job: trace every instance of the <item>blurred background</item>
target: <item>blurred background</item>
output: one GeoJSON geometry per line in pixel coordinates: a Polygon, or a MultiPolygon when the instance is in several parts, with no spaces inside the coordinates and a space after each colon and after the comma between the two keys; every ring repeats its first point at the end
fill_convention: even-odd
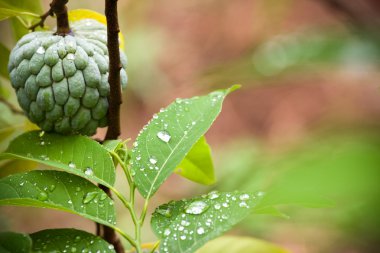
{"type": "MultiPolygon", "coordinates": [[[[129,80],[122,107],[122,138],[134,140],[140,128],[162,107],[166,106],[177,97],[188,97],[205,93],[237,83],[244,87],[227,98],[222,113],[206,136],[212,148],[218,182],[211,186],[199,186],[175,174],[166,182],[152,202],[150,212],[155,207],[172,199],[180,199],[213,190],[229,191],[236,190],[262,190],[267,193],[266,204],[272,207],[253,215],[230,234],[251,236],[273,242],[295,253],[346,253],[377,252],[380,235],[380,62],[380,1],[376,0],[196,0],[121,0],[119,4],[120,27],[125,37],[129,80]]],[[[79,217],[59,212],[29,208],[1,207],[0,212],[0,226],[2,230],[9,229],[26,232],[55,227],[77,227],[93,232],[95,225],[79,217]]],[[[0,103],[0,149],[4,149],[10,139],[28,127],[23,117],[12,115],[8,108],[0,103]]],[[[0,22],[1,41],[10,49],[14,44],[14,30],[17,20],[0,22]]],[[[103,13],[103,1],[69,1],[69,9],[87,8],[103,13]]],[[[1,78],[0,94],[15,104],[15,97],[6,78],[1,78]]],[[[119,225],[129,231],[129,216],[119,208],[119,225]]],[[[144,242],[155,241],[148,223],[144,229],[144,242]]],[[[2,177],[9,167],[17,168],[17,162],[3,164],[2,177]]],[[[49,1],[42,1],[42,10],[47,10],[49,1]]],[[[105,130],[99,130],[98,136],[104,136],[105,130]]],[[[49,25],[54,28],[54,22],[50,18],[49,25]]],[[[120,180],[119,187],[127,189],[120,180]]]]}

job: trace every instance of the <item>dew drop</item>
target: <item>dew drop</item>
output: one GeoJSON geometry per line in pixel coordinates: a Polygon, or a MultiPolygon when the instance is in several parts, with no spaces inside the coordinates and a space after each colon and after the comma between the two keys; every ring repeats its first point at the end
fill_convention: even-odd
{"type": "Polygon", "coordinates": [[[106,199],[107,198],[107,194],[105,193],[103,193],[101,194],[99,199],[102,201],[106,199]]]}
{"type": "Polygon", "coordinates": [[[53,184],[49,186],[49,191],[52,192],[55,190],[56,186],[56,185],[53,184]]]}
{"type": "Polygon", "coordinates": [[[205,231],[203,227],[199,227],[197,230],[197,234],[201,235],[205,233],[205,231]]]}
{"type": "Polygon", "coordinates": [[[186,235],[181,235],[180,238],[181,240],[185,240],[186,239],[186,235]]]}
{"type": "Polygon", "coordinates": [[[219,198],[220,195],[217,191],[213,191],[208,194],[208,198],[212,200],[212,199],[216,199],[219,198]]]}
{"type": "Polygon", "coordinates": [[[221,208],[221,205],[217,203],[217,204],[214,205],[214,207],[217,211],[218,210],[221,208]]]}
{"type": "Polygon", "coordinates": [[[249,208],[249,207],[246,202],[242,201],[244,202],[241,202],[239,203],[239,207],[248,208],[249,208]]]}
{"type": "Polygon", "coordinates": [[[154,165],[155,164],[157,163],[157,159],[153,157],[151,157],[150,159],[149,157],[149,162],[154,165]]]}
{"type": "Polygon", "coordinates": [[[171,233],[170,229],[165,229],[164,234],[165,236],[169,236],[171,233]]]}
{"type": "Polygon", "coordinates": [[[165,131],[161,131],[157,133],[157,137],[162,141],[166,143],[168,143],[170,141],[171,137],[169,133],[165,131]]]}
{"type": "Polygon", "coordinates": [[[247,194],[243,194],[239,196],[239,199],[242,200],[248,200],[250,196],[247,194]]]}
{"type": "Polygon", "coordinates": [[[189,226],[190,224],[191,223],[185,220],[182,220],[181,223],[182,226],[189,226]]]}
{"type": "Polygon", "coordinates": [[[87,204],[93,200],[98,194],[98,192],[88,192],[85,196],[83,200],[83,203],[86,204],[87,204]]]}
{"type": "Polygon", "coordinates": [[[42,201],[46,201],[48,198],[48,194],[46,192],[42,191],[38,194],[38,200],[42,201]]]}
{"type": "Polygon", "coordinates": [[[72,200],[68,200],[67,203],[71,205],[72,204],[72,200]]]}
{"type": "Polygon", "coordinates": [[[185,210],[186,213],[191,214],[200,214],[206,211],[208,207],[208,206],[205,202],[201,201],[195,201],[189,204],[185,210]]]}
{"type": "Polygon", "coordinates": [[[76,166],[73,162],[69,162],[68,166],[73,169],[77,168],[76,167],[76,166]]]}
{"type": "Polygon", "coordinates": [[[84,173],[88,176],[92,176],[93,175],[93,171],[92,168],[88,167],[86,168],[84,173]]]}
{"type": "Polygon", "coordinates": [[[164,206],[160,206],[157,210],[156,208],[156,212],[168,218],[171,217],[171,208],[168,206],[166,205],[162,205],[164,206]]]}

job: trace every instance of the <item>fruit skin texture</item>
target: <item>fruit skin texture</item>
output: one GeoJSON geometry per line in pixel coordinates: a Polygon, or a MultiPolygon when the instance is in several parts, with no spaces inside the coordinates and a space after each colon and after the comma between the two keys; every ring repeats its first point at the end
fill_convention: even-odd
{"type": "MultiPolygon", "coordinates": [[[[110,88],[108,81],[109,60],[108,55],[106,26],[92,19],[84,19],[71,24],[72,33],[64,37],[56,35],[51,32],[32,32],[21,38],[11,52],[8,67],[12,86],[16,91],[19,104],[29,119],[43,130],[49,132],[54,132],[62,134],[73,134],[94,135],[98,127],[107,127],[108,99],[110,88]]],[[[122,87],[126,87],[127,77],[125,69],[127,62],[124,52],[120,52],[122,67],[120,74],[122,87]]]]}

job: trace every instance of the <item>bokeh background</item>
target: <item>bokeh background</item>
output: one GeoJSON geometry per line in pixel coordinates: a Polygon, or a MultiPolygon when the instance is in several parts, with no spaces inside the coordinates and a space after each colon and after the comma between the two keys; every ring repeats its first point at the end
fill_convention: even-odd
{"type": "MultiPolygon", "coordinates": [[[[190,0],[119,0],[120,26],[126,40],[129,82],[122,107],[122,139],[135,138],[140,128],[162,107],[166,106],[177,97],[190,97],[235,84],[242,84],[242,88],[229,96],[224,105],[222,113],[206,136],[212,148],[218,182],[212,186],[201,186],[175,175],[166,182],[152,202],[150,212],[159,204],[213,190],[262,190],[268,192],[267,202],[277,207],[264,214],[255,214],[234,229],[231,234],[251,236],[273,242],[295,253],[340,252],[348,253],[377,252],[380,235],[380,63],[380,2],[376,0],[190,0]]],[[[95,225],[79,217],[59,212],[29,208],[1,207],[0,212],[0,229],[28,232],[57,227],[76,227],[93,232],[95,225]]],[[[4,127],[0,131],[0,148],[4,149],[10,139],[8,134],[12,125],[13,136],[23,131],[25,119],[20,116],[13,116],[6,106],[0,104],[1,122],[4,127]]],[[[0,22],[1,42],[11,49],[15,42],[10,20],[0,22]]],[[[69,9],[86,8],[103,13],[103,1],[69,1],[69,9]]],[[[130,231],[128,214],[119,206],[119,225],[130,231]]],[[[0,78],[2,91],[13,104],[15,99],[8,82],[0,78]]],[[[155,241],[148,223],[144,229],[144,242],[155,241]]],[[[44,11],[48,8],[49,1],[42,1],[44,11]]],[[[54,23],[51,18],[47,23],[54,28],[54,23]]],[[[99,129],[98,136],[103,136],[105,131],[99,129]]],[[[127,189],[120,179],[119,187],[127,189]]]]}

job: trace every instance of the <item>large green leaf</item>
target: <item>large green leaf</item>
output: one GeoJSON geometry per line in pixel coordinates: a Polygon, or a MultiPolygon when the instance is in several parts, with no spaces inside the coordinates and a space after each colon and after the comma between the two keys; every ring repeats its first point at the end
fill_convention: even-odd
{"type": "MultiPolygon", "coordinates": [[[[1,54],[0,61],[0,76],[2,76],[6,78],[8,78],[8,72],[7,68],[10,51],[7,47],[0,42],[0,56],[1,54]]],[[[1,92],[0,95],[1,97],[1,92]]],[[[1,83],[0,85],[1,87],[1,83]]]]}
{"type": "Polygon", "coordinates": [[[172,201],[157,208],[152,216],[151,225],[156,235],[162,239],[160,245],[160,252],[188,253],[193,252],[209,241],[220,235],[245,218],[252,212],[261,199],[262,194],[254,194],[238,192],[227,193],[212,192],[206,195],[188,200],[172,201]]]}
{"type": "Polygon", "coordinates": [[[76,214],[108,226],[115,226],[115,211],[113,202],[100,188],[88,181],[80,177],[65,172],[44,170],[40,171],[34,171],[12,175],[0,180],[0,205],[30,206],[35,207],[56,209],[76,214]]]}
{"type": "Polygon", "coordinates": [[[198,141],[191,149],[184,159],[177,167],[176,173],[192,181],[206,185],[209,185],[215,183],[215,179],[214,168],[212,159],[211,154],[211,150],[204,136],[202,136],[198,141]]]}
{"type": "Polygon", "coordinates": [[[50,229],[37,232],[30,235],[33,241],[33,252],[47,253],[54,252],[77,252],[82,253],[89,252],[93,252],[114,253],[115,251],[113,246],[105,241],[99,237],[84,231],[73,229],[50,229]]]}
{"type": "Polygon", "coordinates": [[[288,253],[288,251],[278,246],[265,241],[252,238],[248,237],[228,236],[223,236],[212,241],[208,243],[203,247],[195,253],[288,253]]]}
{"type": "Polygon", "coordinates": [[[227,94],[238,88],[238,86],[234,86],[228,89],[216,91],[205,96],[186,99],[178,99],[166,108],[161,110],[158,114],[154,115],[152,120],[145,126],[138,136],[135,143],[130,163],[138,190],[145,198],[149,198],[156,192],[159,187],[175,169],[185,157],[195,143],[204,135],[221,111],[223,101],[227,94]]]}
{"type": "MultiPolygon", "coordinates": [[[[15,10],[22,10],[36,14],[38,13],[38,14],[42,13],[42,9],[41,2],[40,0],[32,0],[34,1],[26,0],[16,0],[18,1],[10,0],[0,0],[0,8],[5,8],[15,10]]],[[[37,18],[32,16],[23,16],[22,19],[18,18],[15,17],[11,19],[11,24],[14,32],[14,36],[16,41],[18,40],[24,35],[29,32],[25,25],[29,26],[33,23],[38,21],[38,16],[37,18]]]]}
{"type": "Polygon", "coordinates": [[[31,252],[32,242],[31,238],[28,235],[11,232],[4,232],[0,233],[0,252],[3,253],[29,253],[31,252]]]}
{"type": "Polygon", "coordinates": [[[66,136],[38,131],[33,131],[21,135],[11,142],[8,148],[4,153],[0,154],[0,159],[7,159],[12,158],[23,159],[37,162],[61,169],[66,171],[107,186],[112,186],[115,181],[115,168],[111,157],[107,151],[97,142],[85,136],[66,136]]]}

